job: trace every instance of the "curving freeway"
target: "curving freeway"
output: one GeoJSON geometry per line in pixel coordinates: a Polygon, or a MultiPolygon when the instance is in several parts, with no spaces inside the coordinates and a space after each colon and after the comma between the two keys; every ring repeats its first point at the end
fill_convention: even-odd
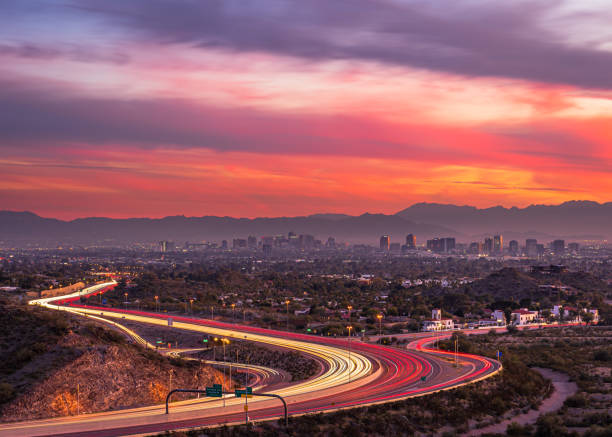
{"type": "MultiPolygon", "coordinates": [[[[113,287],[116,283],[106,283],[71,295],[37,300],[29,303],[96,318],[112,318],[119,329],[139,338],[137,334],[120,325],[121,320],[167,326],[169,317],[173,318],[173,328],[250,341],[296,350],[314,357],[323,364],[321,373],[310,379],[300,382],[275,384],[273,393],[281,395],[287,402],[290,415],[327,411],[393,401],[458,387],[493,375],[501,369],[501,364],[496,360],[468,354],[457,354],[458,366],[453,366],[455,354],[427,348],[428,344],[434,341],[434,337],[419,337],[404,350],[352,340],[329,338],[226,323],[203,319],[139,311],[77,306],[64,307],[59,304],[77,300],[83,295],[96,294],[113,287]]],[[[229,423],[243,423],[245,419],[245,399],[226,396],[224,408],[217,397],[171,403],[169,416],[163,406],[157,406],[44,420],[4,424],[0,429],[0,436],[62,435],[67,436],[108,436],[153,433],[167,430],[229,423]]],[[[282,415],[282,408],[278,400],[254,397],[247,400],[249,420],[275,419],[282,415]]],[[[254,392],[265,392],[271,388],[261,384],[254,392]]]]}

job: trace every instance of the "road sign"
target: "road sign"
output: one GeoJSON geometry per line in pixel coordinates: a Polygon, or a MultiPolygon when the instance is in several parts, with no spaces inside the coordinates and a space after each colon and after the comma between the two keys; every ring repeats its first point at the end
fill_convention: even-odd
{"type": "Polygon", "coordinates": [[[103,299],[102,300],[102,304],[106,305],[107,303],[107,299],[105,298],[103,299]]]}
{"type": "Polygon", "coordinates": [[[164,342],[161,340],[157,340],[156,342],[157,344],[161,344],[164,342]]]}
{"type": "Polygon", "coordinates": [[[203,343],[208,343],[208,339],[206,337],[204,340],[203,338],[203,343]]]}
{"type": "Polygon", "coordinates": [[[219,384],[215,384],[211,387],[206,387],[205,392],[206,390],[206,396],[211,397],[222,397],[222,386],[219,384]]]}
{"type": "Polygon", "coordinates": [[[240,397],[247,394],[247,397],[253,397],[248,395],[252,395],[252,387],[248,387],[245,389],[236,389],[235,391],[235,395],[236,397],[240,397]]]}

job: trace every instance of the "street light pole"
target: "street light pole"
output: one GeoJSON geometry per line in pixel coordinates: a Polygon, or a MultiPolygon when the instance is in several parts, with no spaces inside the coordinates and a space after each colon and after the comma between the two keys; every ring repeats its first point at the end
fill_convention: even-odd
{"type": "Polygon", "coordinates": [[[232,309],[233,319],[233,323],[235,323],[235,308],[236,304],[234,303],[231,304],[232,309]]]}
{"type": "Polygon", "coordinates": [[[290,300],[287,299],[285,302],[286,304],[287,320],[286,325],[287,323],[287,331],[289,331],[289,306],[290,300]]]}
{"type": "Polygon", "coordinates": [[[156,311],[159,312],[159,297],[157,294],[155,297],[155,303],[156,311]]]}
{"type": "Polygon", "coordinates": [[[351,332],[352,326],[349,325],[347,328],[348,328],[348,333],[349,339],[348,337],[349,353],[348,355],[349,359],[349,368],[348,381],[350,384],[352,366],[351,357],[351,332]]]}
{"type": "MultiPolygon", "coordinates": [[[[226,361],[226,342],[229,341],[225,338],[222,338],[224,339],[221,339],[223,346],[223,358],[224,364],[226,361]]],[[[223,385],[225,385],[225,368],[224,366],[223,375],[223,385]]],[[[227,406],[226,405],[226,402],[224,394],[223,396],[223,407],[227,406]]]]}
{"type": "Polygon", "coordinates": [[[190,313],[193,314],[193,299],[190,299],[190,313]]]}
{"type": "Polygon", "coordinates": [[[128,294],[126,291],[124,294],[125,300],[124,302],[125,306],[126,311],[127,309],[127,305],[128,301],[127,303],[128,294]]]}
{"type": "Polygon", "coordinates": [[[211,306],[211,320],[214,320],[214,306],[211,306]]]}
{"type": "Polygon", "coordinates": [[[376,318],[377,317],[379,321],[379,337],[382,337],[382,314],[377,314],[376,318]]]}
{"type": "Polygon", "coordinates": [[[351,322],[351,310],[354,308],[350,305],[348,305],[348,319],[350,325],[351,322]]]}

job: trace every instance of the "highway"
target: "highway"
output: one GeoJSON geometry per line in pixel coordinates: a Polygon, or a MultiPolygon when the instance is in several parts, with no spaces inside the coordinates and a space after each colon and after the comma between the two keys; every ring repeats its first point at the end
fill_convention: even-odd
{"type": "MultiPolygon", "coordinates": [[[[407,350],[366,343],[354,339],[321,337],[166,314],[136,311],[78,306],[73,303],[83,295],[95,294],[114,287],[114,282],[99,285],[71,295],[37,300],[29,303],[99,319],[112,318],[117,326],[142,344],[147,344],[138,334],[121,325],[121,320],[165,326],[171,317],[173,328],[256,342],[294,350],[315,357],[324,364],[321,372],[309,380],[291,383],[275,383],[273,393],[280,395],[287,401],[290,415],[327,411],[393,401],[453,388],[492,376],[502,368],[497,360],[466,354],[458,354],[459,367],[453,367],[454,354],[428,348],[434,337],[420,337],[411,343],[407,350]],[[73,302],[69,307],[59,306],[65,302],[73,302]]],[[[168,430],[220,424],[244,423],[245,417],[244,407],[245,399],[226,396],[224,408],[219,398],[209,398],[171,403],[170,414],[166,415],[164,405],[44,420],[4,424],[0,429],[0,436],[35,436],[50,435],[79,436],[109,436],[154,433],[168,430]]],[[[279,400],[254,397],[248,400],[248,418],[255,421],[279,418],[283,411],[279,400]]],[[[254,393],[264,393],[271,388],[266,383],[266,369],[262,368],[254,393]]]]}

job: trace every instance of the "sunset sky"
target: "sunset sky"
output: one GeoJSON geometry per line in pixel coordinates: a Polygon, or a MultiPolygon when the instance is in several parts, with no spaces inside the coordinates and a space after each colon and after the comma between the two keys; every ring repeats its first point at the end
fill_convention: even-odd
{"type": "Polygon", "coordinates": [[[393,213],[419,201],[487,206],[524,206],[535,203],[557,204],[570,199],[612,200],[612,13],[609,0],[542,1],[280,0],[3,0],[0,4],[0,209],[25,210],[63,219],[90,216],[130,217],[180,215],[280,216],[332,212],[359,214],[367,211],[393,213]]]}

